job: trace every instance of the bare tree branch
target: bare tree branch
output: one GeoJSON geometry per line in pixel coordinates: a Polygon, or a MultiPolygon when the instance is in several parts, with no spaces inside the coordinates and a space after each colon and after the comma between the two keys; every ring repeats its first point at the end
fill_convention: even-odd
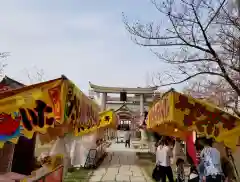
{"type": "Polygon", "coordinates": [[[33,84],[45,81],[46,80],[45,77],[45,73],[43,69],[40,69],[36,67],[35,66],[32,70],[31,68],[31,71],[27,70],[26,71],[27,76],[30,82],[30,84],[33,84]]]}
{"type": "Polygon", "coordinates": [[[165,86],[182,83],[201,75],[214,75],[225,81],[234,91],[240,97],[240,86],[239,81],[235,79],[235,75],[240,74],[240,57],[239,53],[240,41],[240,19],[236,15],[231,13],[228,7],[229,1],[225,0],[151,0],[153,5],[163,17],[162,24],[152,22],[145,24],[139,22],[133,23],[129,23],[128,19],[124,15],[124,22],[126,29],[130,34],[134,42],[140,46],[149,47],[152,52],[162,61],[173,66],[174,68],[178,69],[178,75],[163,73],[170,79],[168,80],[164,79],[164,83],[160,82],[159,86],[165,86]],[[167,48],[163,53],[163,48],[167,48]]]}
{"type": "Polygon", "coordinates": [[[219,79],[215,82],[207,80],[209,81],[204,80],[199,82],[192,82],[184,91],[192,96],[196,98],[204,99],[222,108],[232,112],[238,116],[240,116],[239,105],[239,98],[237,94],[231,87],[224,79],[219,79]]]}
{"type": "Polygon", "coordinates": [[[4,61],[4,59],[8,57],[10,54],[9,52],[0,52],[0,77],[3,77],[4,75],[4,70],[7,65],[4,61]]]}
{"type": "MultiPolygon", "coordinates": [[[[175,81],[168,83],[164,84],[164,83],[160,85],[160,87],[172,85],[179,84],[187,81],[197,76],[204,75],[204,74],[206,75],[210,75],[219,76],[223,77],[224,76],[218,73],[206,72],[202,72],[200,73],[196,73],[192,75],[190,75],[187,77],[179,81],[175,81]]],[[[174,80],[173,77],[172,79],[174,80]]]]}

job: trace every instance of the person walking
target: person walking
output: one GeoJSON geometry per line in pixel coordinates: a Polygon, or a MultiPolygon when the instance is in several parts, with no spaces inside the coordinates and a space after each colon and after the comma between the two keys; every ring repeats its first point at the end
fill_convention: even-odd
{"type": "Polygon", "coordinates": [[[210,139],[204,138],[203,141],[204,139],[203,143],[204,147],[200,154],[201,161],[200,164],[201,167],[201,164],[204,169],[203,178],[202,180],[205,182],[222,182],[223,180],[223,173],[221,165],[221,158],[220,153],[216,148],[212,147],[213,141],[214,140],[210,139]]]}
{"type": "Polygon", "coordinates": [[[168,177],[168,181],[170,182],[174,182],[173,174],[172,169],[170,165],[170,160],[172,156],[173,158],[172,150],[170,147],[170,142],[167,138],[163,138],[159,146],[157,147],[156,154],[156,166],[153,172],[153,179],[154,177],[157,182],[166,182],[166,177],[168,177]]]}
{"type": "Polygon", "coordinates": [[[128,148],[126,147],[130,148],[130,142],[131,134],[129,130],[125,130],[125,147],[128,148]]]}

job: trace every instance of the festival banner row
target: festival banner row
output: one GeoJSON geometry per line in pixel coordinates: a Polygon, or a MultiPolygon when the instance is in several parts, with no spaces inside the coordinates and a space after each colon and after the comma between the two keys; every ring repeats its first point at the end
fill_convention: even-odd
{"type": "MultiPolygon", "coordinates": [[[[113,110],[109,110],[99,113],[99,121],[97,125],[93,125],[93,126],[89,128],[84,128],[86,129],[82,130],[79,131],[77,125],[76,127],[72,126],[72,125],[70,126],[74,128],[73,129],[72,133],[76,136],[82,136],[95,131],[102,128],[106,128],[106,127],[115,129],[117,128],[118,118],[116,114],[113,110]]],[[[39,139],[41,143],[41,144],[45,144],[57,139],[57,137],[62,136],[67,133],[69,124],[64,124],[60,126],[61,127],[56,126],[53,128],[48,128],[46,134],[39,134],[39,139]]]]}
{"type": "Polygon", "coordinates": [[[30,139],[33,137],[34,132],[38,132],[44,134],[46,133],[48,128],[53,128],[56,126],[67,125],[71,126],[71,130],[77,134],[89,129],[99,124],[99,109],[98,105],[86,96],[69,80],[65,77],[33,85],[10,91],[4,92],[0,94],[0,146],[1,148],[6,141],[17,143],[19,136],[24,136],[30,139]]]}
{"type": "MultiPolygon", "coordinates": [[[[235,141],[240,136],[234,131],[238,130],[236,128],[240,127],[240,118],[232,115],[213,105],[202,100],[195,99],[191,97],[177,92],[172,89],[169,92],[165,93],[159,101],[153,105],[148,114],[147,124],[147,128],[154,131],[161,133],[165,135],[173,135],[177,137],[184,138],[187,134],[188,131],[192,131],[194,130],[208,137],[212,137],[221,142],[229,143],[227,138],[222,136],[232,136],[231,142],[234,138],[235,141]]],[[[233,146],[231,143],[231,149],[233,146]]]]}
{"type": "Polygon", "coordinates": [[[86,129],[81,131],[82,132],[77,132],[79,131],[75,130],[75,136],[82,136],[95,131],[98,129],[107,127],[116,128],[116,123],[117,123],[116,119],[116,115],[114,111],[112,110],[109,110],[99,113],[99,120],[98,124],[86,129]]]}

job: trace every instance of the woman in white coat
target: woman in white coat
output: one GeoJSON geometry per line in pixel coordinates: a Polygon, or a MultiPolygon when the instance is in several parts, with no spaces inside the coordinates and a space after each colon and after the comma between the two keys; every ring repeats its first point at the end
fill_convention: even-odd
{"type": "Polygon", "coordinates": [[[156,166],[158,175],[156,175],[157,177],[157,181],[167,182],[166,181],[166,177],[168,177],[168,181],[170,182],[174,182],[172,169],[170,165],[171,163],[171,158],[173,157],[172,150],[170,147],[170,141],[166,138],[164,139],[163,139],[161,144],[157,147],[156,152],[156,166]]]}

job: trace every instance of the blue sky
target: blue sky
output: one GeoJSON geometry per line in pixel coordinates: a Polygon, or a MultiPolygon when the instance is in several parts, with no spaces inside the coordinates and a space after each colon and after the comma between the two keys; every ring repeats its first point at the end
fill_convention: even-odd
{"type": "Polygon", "coordinates": [[[8,65],[5,70],[5,74],[24,83],[29,83],[28,72],[33,76],[37,69],[44,69],[44,79],[51,79],[56,78],[63,74],[73,81],[82,91],[87,92],[89,87],[88,80],[97,85],[134,87],[141,86],[146,86],[148,80],[153,72],[162,72],[170,67],[162,63],[146,48],[137,46],[131,41],[130,36],[124,27],[122,20],[122,11],[132,20],[152,21],[159,20],[161,16],[148,0],[123,0],[119,1],[107,0],[12,0],[6,1],[1,1],[0,12],[0,51],[6,51],[12,54],[6,61],[8,65]]]}

